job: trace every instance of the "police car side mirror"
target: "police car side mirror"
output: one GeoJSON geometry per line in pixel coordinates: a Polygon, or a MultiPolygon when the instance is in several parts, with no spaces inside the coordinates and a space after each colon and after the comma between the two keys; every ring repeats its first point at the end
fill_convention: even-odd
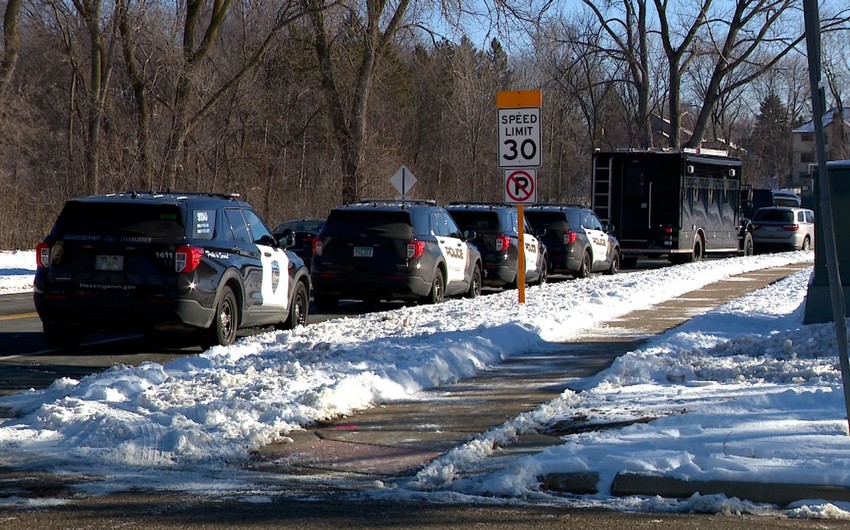
{"type": "Polygon", "coordinates": [[[548,231],[544,228],[540,228],[538,229],[534,229],[532,233],[536,236],[540,237],[544,236],[547,232],[548,231]]]}
{"type": "Polygon", "coordinates": [[[613,233],[615,230],[615,226],[610,224],[606,224],[605,227],[605,232],[611,234],[609,233],[613,233]]]}
{"type": "Polygon", "coordinates": [[[285,231],[278,239],[278,243],[281,247],[285,248],[293,246],[295,243],[295,238],[294,233],[290,231],[288,232],[285,231]]]}
{"type": "Polygon", "coordinates": [[[473,230],[464,230],[462,236],[463,239],[467,241],[473,240],[479,235],[473,230]]]}
{"type": "Polygon", "coordinates": [[[258,244],[267,246],[271,246],[273,247],[278,245],[278,241],[276,241],[274,237],[269,235],[264,235],[255,242],[258,244]]]}

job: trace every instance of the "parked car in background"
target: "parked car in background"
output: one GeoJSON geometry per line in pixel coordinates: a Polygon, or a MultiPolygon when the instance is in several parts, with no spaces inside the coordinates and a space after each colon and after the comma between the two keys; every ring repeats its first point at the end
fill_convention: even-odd
{"type": "Polygon", "coordinates": [[[273,326],[289,328],[306,324],[309,307],[309,274],[301,258],[282,247],[253,208],[236,196],[202,193],[128,192],[67,200],[50,233],[37,246],[37,269],[34,282],[34,304],[43,323],[44,336],[49,346],[76,347],[88,332],[196,332],[201,345],[233,344],[241,327],[273,326]]]}
{"type": "Polygon", "coordinates": [[[747,218],[752,219],[752,217],[757,210],[764,207],[779,206],[801,207],[801,198],[795,191],[786,189],[779,189],[753,188],[748,185],[743,185],[741,189],[741,201],[742,215],[747,218]]]}
{"type": "Polygon", "coordinates": [[[385,300],[421,301],[428,303],[439,303],[447,296],[462,294],[471,297],[480,296],[482,273],[481,256],[475,246],[469,242],[446,210],[432,201],[369,200],[332,209],[319,236],[315,241],[311,276],[316,307],[321,310],[332,310],[340,299],[353,299],[374,302],[385,300]]]}
{"type": "MultiPolygon", "coordinates": [[[[481,253],[484,270],[483,284],[495,287],[516,287],[518,283],[518,258],[519,254],[518,209],[509,205],[490,203],[451,203],[445,208],[462,230],[476,233],[472,241],[481,253]]],[[[523,239],[525,252],[525,271],[523,276],[526,283],[542,284],[546,282],[548,275],[548,264],[546,247],[540,242],[533,227],[525,218],[523,239]]]]}
{"type": "Polygon", "coordinates": [[[808,209],[793,207],[776,206],[761,208],[753,214],[753,233],[756,252],[765,252],[773,250],[810,250],[815,240],[814,212],[808,209]]]}
{"type": "Polygon", "coordinates": [[[288,248],[302,259],[309,269],[312,261],[314,243],[324,225],[326,219],[300,219],[298,220],[289,220],[281,223],[273,230],[273,234],[280,240],[290,235],[294,238],[294,243],[288,248]]]}
{"type": "Polygon", "coordinates": [[[543,231],[542,239],[548,251],[549,269],[552,274],[565,274],[580,278],[587,277],[590,273],[602,271],[608,274],[614,274],[619,270],[621,257],[619,241],[605,229],[593,211],[580,205],[562,205],[550,204],[531,206],[525,209],[526,215],[534,226],[543,231]]]}

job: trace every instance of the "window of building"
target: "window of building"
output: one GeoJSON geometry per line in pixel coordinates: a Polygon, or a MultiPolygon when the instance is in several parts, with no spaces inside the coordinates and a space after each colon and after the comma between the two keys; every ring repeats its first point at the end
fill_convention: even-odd
{"type": "Polygon", "coordinates": [[[800,156],[801,158],[800,159],[801,163],[812,163],[815,161],[813,152],[801,152],[800,156]]]}
{"type": "Polygon", "coordinates": [[[802,133],[801,138],[802,141],[806,142],[810,142],[814,141],[814,137],[813,133],[802,133]]]}

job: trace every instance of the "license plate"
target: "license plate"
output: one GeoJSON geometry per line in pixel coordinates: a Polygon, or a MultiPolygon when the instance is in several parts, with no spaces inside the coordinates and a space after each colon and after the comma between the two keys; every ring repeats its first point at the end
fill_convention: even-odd
{"type": "Polygon", "coordinates": [[[95,266],[96,270],[105,271],[121,271],[124,267],[124,255],[96,255],[96,262],[95,266]]]}
{"type": "Polygon", "coordinates": [[[373,257],[373,248],[371,247],[355,246],[353,250],[353,257],[365,257],[369,258],[373,257]]]}

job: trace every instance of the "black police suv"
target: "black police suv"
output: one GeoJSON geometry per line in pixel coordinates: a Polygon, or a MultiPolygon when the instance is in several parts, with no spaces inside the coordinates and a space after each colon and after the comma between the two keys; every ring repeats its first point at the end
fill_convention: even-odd
{"type": "Polygon", "coordinates": [[[234,196],[200,193],[150,192],[125,192],[68,200],[48,236],[37,247],[38,266],[34,283],[34,302],[49,346],[74,347],[90,332],[199,332],[199,342],[206,346],[233,344],[240,328],[262,326],[293,327],[306,324],[309,308],[309,274],[302,260],[282,247],[250,205],[234,196]]]}
{"type": "Polygon", "coordinates": [[[597,216],[591,209],[578,205],[534,205],[525,209],[526,216],[534,226],[545,231],[542,238],[548,250],[549,269],[552,274],[567,274],[579,278],[587,277],[590,273],[602,271],[608,274],[613,274],[619,270],[621,260],[619,241],[605,230],[597,216]]]}
{"type": "MultiPolygon", "coordinates": [[[[452,203],[445,208],[462,230],[475,232],[475,237],[472,241],[480,251],[484,267],[484,285],[496,287],[516,287],[518,278],[518,208],[509,205],[490,203],[452,203]]],[[[525,249],[525,282],[541,284],[546,282],[548,275],[547,249],[537,236],[535,230],[526,215],[524,222],[523,240],[525,249]]]]}
{"type": "Polygon", "coordinates": [[[321,310],[333,309],[341,298],[375,302],[386,300],[419,301],[436,304],[449,295],[464,294],[470,297],[479,296],[481,289],[481,259],[478,250],[470,244],[445,209],[430,201],[369,200],[332,209],[315,244],[311,274],[314,298],[317,308],[321,310]]]}

